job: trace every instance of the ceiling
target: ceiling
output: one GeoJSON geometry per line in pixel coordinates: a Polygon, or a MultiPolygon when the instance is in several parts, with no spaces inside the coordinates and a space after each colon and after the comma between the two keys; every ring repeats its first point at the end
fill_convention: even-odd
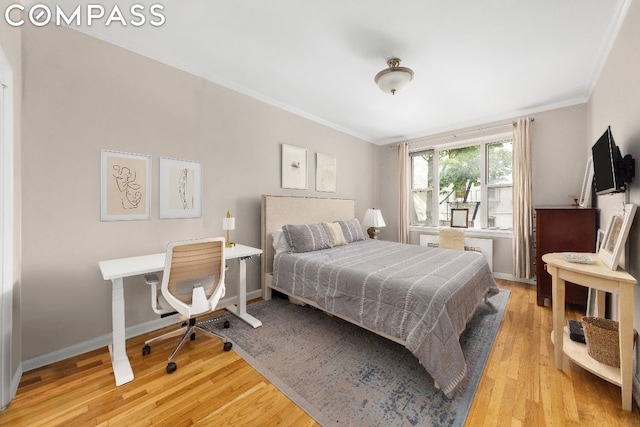
{"type": "MultiPolygon", "coordinates": [[[[376,0],[160,0],[166,21],[161,27],[95,24],[79,29],[96,37],[374,143],[381,144],[497,121],[545,110],[586,102],[622,22],[631,0],[480,0],[402,0],[395,2],[376,0]],[[393,96],[379,91],[373,80],[376,73],[386,67],[386,59],[397,57],[416,74],[407,88],[393,96]]],[[[63,0],[56,2],[66,11],[78,6],[78,1],[63,0]]],[[[101,1],[108,14],[117,2],[101,1]]],[[[119,5],[125,18],[132,19],[128,6],[119,5]]]]}

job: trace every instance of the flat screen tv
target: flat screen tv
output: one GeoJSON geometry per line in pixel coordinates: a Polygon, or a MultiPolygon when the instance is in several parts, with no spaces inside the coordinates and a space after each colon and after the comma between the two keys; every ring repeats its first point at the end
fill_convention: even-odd
{"type": "Polygon", "coordinates": [[[619,149],[615,143],[610,126],[592,147],[592,154],[594,170],[594,177],[595,191],[597,195],[623,192],[626,191],[626,184],[632,180],[634,169],[634,162],[631,156],[622,157],[619,149]]]}

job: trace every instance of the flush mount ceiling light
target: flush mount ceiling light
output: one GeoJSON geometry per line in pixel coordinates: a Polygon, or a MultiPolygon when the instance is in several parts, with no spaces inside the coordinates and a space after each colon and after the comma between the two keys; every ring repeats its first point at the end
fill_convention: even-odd
{"type": "Polygon", "coordinates": [[[411,69],[404,67],[399,67],[401,60],[397,58],[390,58],[387,62],[389,68],[383,70],[376,74],[375,78],[375,82],[383,92],[395,95],[396,91],[401,90],[410,83],[415,73],[411,69]]]}

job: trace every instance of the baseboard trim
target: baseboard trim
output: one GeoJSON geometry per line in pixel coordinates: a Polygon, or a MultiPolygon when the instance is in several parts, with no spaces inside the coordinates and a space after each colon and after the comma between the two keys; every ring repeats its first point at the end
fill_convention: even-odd
{"type": "MultiPolygon", "coordinates": [[[[107,346],[111,345],[112,341],[112,334],[109,333],[56,351],[23,361],[20,369],[20,374],[15,376],[19,384],[22,373],[44,366],[76,356],[107,346]]],[[[174,315],[161,318],[131,326],[126,328],[125,335],[127,339],[151,332],[179,322],[180,316],[176,314],[174,315]]],[[[221,299],[217,307],[225,307],[237,303],[237,297],[234,296],[229,298],[221,299]]],[[[261,289],[247,292],[246,300],[249,301],[261,297],[261,289]]]]}
{"type": "Polygon", "coordinates": [[[495,278],[499,279],[506,280],[535,285],[536,283],[535,279],[529,279],[517,278],[514,276],[510,274],[506,273],[494,272],[493,274],[495,278]]]}

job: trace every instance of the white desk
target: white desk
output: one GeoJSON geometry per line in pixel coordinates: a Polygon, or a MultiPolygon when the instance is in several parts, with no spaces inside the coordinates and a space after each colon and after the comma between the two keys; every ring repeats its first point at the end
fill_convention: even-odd
{"type": "MultiPolygon", "coordinates": [[[[126,353],[125,316],[123,278],[164,270],[166,253],[156,254],[102,261],[98,264],[104,280],[112,280],[112,319],[113,343],[109,347],[117,387],[134,379],[133,372],[126,353]]],[[[225,260],[238,259],[240,268],[237,286],[238,286],[237,305],[231,305],[224,308],[256,328],[262,325],[260,321],[246,312],[246,260],[254,256],[258,256],[263,252],[259,249],[237,244],[232,248],[225,248],[225,260]]]]}

